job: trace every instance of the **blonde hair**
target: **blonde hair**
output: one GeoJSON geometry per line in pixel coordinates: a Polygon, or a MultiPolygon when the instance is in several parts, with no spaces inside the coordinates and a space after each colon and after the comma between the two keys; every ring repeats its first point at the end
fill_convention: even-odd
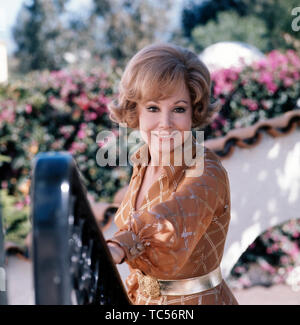
{"type": "Polygon", "coordinates": [[[174,90],[184,82],[190,94],[191,102],[193,111],[192,118],[192,128],[198,128],[205,127],[211,120],[212,115],[220,109],[220,100],[210,103],[211,89],[211,79],[210,74],[206,66],[194,53],[187,49],[170,43],[155,43],[145,47],[135,54],[128,63],[120,81],[118,98],[112,101],[108,105],[110,119],[117,123],[126,123],[128,127],[135,129],[139,124],[137,111],[136,107],[138,102],[142,101],[163,99],[168,97],[174,90]]]}

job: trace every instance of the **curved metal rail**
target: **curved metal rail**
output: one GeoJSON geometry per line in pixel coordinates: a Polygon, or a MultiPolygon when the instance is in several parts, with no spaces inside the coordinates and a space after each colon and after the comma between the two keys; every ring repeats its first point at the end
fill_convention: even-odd
{"type": "Polygon", "coordinates": [[[101,231],[98,226],[87,198],[87,191],[79,170],[72,156],[66,152],[50,152],[37,154],[33,162],[31,192],[31,216],[33,224],[33,255],[35,304],[57,304],[61,305],[78,304],[121,305],[129,305],[130,302],[117,269],[114,263],[101,231]]]}

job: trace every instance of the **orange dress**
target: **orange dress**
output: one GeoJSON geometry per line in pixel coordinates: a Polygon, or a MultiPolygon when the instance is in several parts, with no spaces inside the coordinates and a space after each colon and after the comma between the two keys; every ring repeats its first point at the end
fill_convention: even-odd
{"type": "Polygon", "coordinates": [[[194,136],[189,147],[193,160],[183,158],[186,150],[182,151],[182,164],[176,164],[174,150],[171,154],[170,164],[163,167],[163,174],[152,185],[147,192],[139,210],[134,209],[138,191],[142,183],[150,156],[147,144],[142,145],[130,158],[133,163],[133,171],[128,190],[115,216],[115,222],[119,229],[109,241],[115,242],[124,248],[126,256],[125,261],[129,264],[130,274],[126,280],[128,295],[133,304],[142,305],[146,304],[153,305],[199,305],[238,304],[234,296],[224,280],[214,288],[198,293],[177,296],[161,295],[157,297],[149,296],[139,289],[139,275],[149,275],[157,279],[167,280],[182,279],[196,277],[209,273],[219,266],[222,258],[226,236],[230,220],[230,191],[227,173],[217,156],[210,150],[197,142],[194,136]],[[192,166],[191,161],[197,163],[192,166]]]}

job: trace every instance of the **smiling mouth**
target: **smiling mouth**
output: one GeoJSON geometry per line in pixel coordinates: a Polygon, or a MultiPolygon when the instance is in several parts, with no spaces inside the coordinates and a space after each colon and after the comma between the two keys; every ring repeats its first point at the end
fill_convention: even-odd
{"type": "Polygon", "coordinates": [[[156,135],[160,138],[170,138],[174,136],[171,135],[156,135]]]}
{"type": "Polygon", "coordinates": [[[155,132],[154,134],[160,138],[170,138],[175,136],[176,135],[178,131],[174,131],[170,133],[161,133],[155,132]]]}
{"type": "Polygon", "coordinates": [[[169,140],[171,141],[173,140],[174,142],[174,136],[172,135],[157,135],[159,141],[165,141],[169,140]]]}

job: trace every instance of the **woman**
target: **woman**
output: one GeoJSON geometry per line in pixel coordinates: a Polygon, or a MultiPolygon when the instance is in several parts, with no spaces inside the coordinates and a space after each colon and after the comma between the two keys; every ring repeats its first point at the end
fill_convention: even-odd
{"type": "Polygon", "coordinates": [[[210,93],[211,81],[209,71],[194,53],[181,47],[166,43],[156,43],[142,49],[129,61],[121,80],[118,99],[109,105],[111,119],[119,123],[126,123],[131,128],[139,130],[145,143],[130,158],[134,164],[129,188],[115,216],[115,222],[120,230],[107,242],[115,263],[127,262],[131,272],[126,281],[129,297],[133,304],[179,304],[186,305],[209,304],[236,304],[238,303],[222,278],[219,266],[221,261],[230,218],[230,191],[227,173],[214,153],[198,143],[191,132],[192,128],[202,127],[208,124],[212,116],[219,108],[219,102],[210,103],[210,93]],[[182,158],[179,165],[177,158],[182,158]]]}

